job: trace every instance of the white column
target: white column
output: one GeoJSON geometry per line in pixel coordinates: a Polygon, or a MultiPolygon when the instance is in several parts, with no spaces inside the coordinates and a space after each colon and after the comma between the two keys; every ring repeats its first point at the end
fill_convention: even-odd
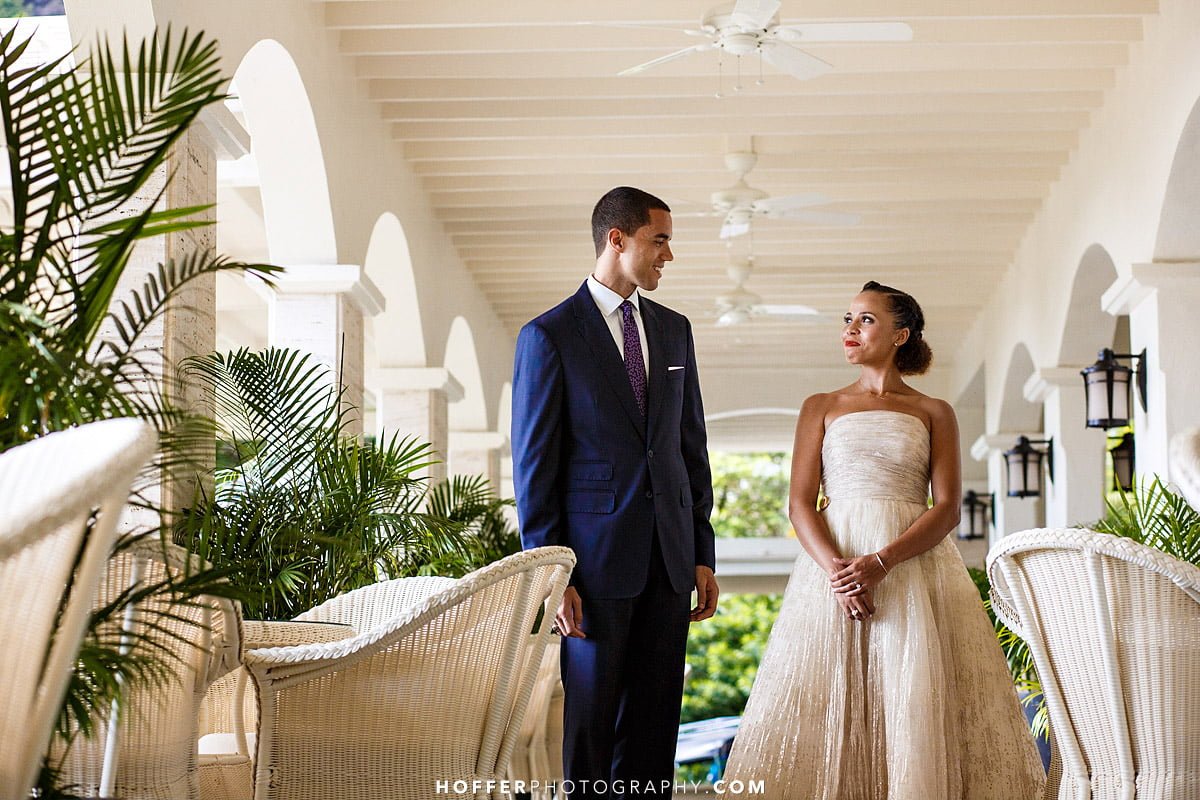
{"type": "Polygon", "coordinates": [[[320,362],[329,367],[337,384],[345,388],[345,403],[357,410],[351,416],[348,433],[362,433],[361,409],[363,402],[364,370],[364,320],[383,311],[386,303],[379,290],[358,265],[320,264],[315,265],[288,265],[283,273],[274,277],[275,292],[268,292],[270,345],[309,352],[320,362]]]}
{"type": "Polygon", "coordinates": [[[1140,400],[1134,399],[1135,418],[1136,468],[1139,475],[1157,474],[1169,480],[1168,446],[1171,437],[1200,423],[1200,369],[1197,365],[1197,355],[1200,351],[1200,328],[1192,323],[1200,306],[1200,263],[1145,263],[1133,265],[1129,275],[1117,280],[1102,296],[1102,306],[1109,314],[1129,314],[1131,349],[1135,354],[1146,348],[1148,376],[1147,410],[1143,411],[1140,400]]]}
{"type": "Polygon", "coordinates": [[[497,431],[449,431],[449,474],[454,475],[483,475],[495,493],[499,496],[501,489],[501,456],[508,443],[507,435],[497,431]]]}
{"type": "Polygon", "coordinates": [[[1030,378],[1024,388],[1024,397],[1030,402],[1043,404],[1044,430],[1040,437],[1053,439],[1054,481],[1045,483],[1045,524],[1049,527],[1068,527],[1080,524],[1089,524],[1104,516],[1104,485],[1106,440],[1103,431],[1086,428],[1086,398],[1080,367],[1039,368],[1030,378]]]}
{"type": "Polygon", "coordinates": [[[988,491],[994,495],[995,524],[988,538],[988,549],[1005,536],[1012,533],[1042,526],[1042,498],[1007,497],[1006,470],[1003,452],[1012,448],[1022,434],[1031,438],[1042,438],[1040,433],[1027,433],[1013,432],[981,435],[971,447],[971,456],[978,461],[986,461],[988,469],[988,491]]]}
{"type": "Polygon", "coordinates": [[[413,436],[431,444],[439,463],[433,465],[424,473],[434,482],[446,478],[449,446],[448,403],[462,400],[463,388],[447,369],[439,367],[382,367],[375,372],[372,380],[377,400],[377,418],[380,438],[394,436],[413,436]]]}

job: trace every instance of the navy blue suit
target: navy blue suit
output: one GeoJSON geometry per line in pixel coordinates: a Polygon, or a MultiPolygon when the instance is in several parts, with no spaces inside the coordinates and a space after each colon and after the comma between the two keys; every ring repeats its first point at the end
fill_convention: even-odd
{"type": "Polygon", "coordinates": [[[523,546],[565,545],[573,549],[578,559],[571,581],[581,595],[585,639],[564,638],[562,657],[565,692],[564,763],[567,780],[577,784],[573,797],[592,796],[580,782],[603,780],[634,795],[630,781],[670,780],[679,716],[689,608],[697,564],[715,568],[714,537],[710,521],[712,493],[704,420],[690,324],[685,317],[641,296],[639,302],[648,351],[646,416],[638,408],[620,352],[585,283],[575,295],[525,325],[518,338],[513,381],[512,444],[516,498],[523,546]]]}

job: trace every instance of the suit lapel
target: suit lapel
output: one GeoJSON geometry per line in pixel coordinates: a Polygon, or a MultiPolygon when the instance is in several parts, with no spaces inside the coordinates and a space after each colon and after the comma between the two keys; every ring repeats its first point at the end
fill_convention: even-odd
{"type": "Polygon", "coordinates": [[[647,342],[648,354],[648,400],[647,423],[648,432],[653,431],[661,405],[664,381],[666,372],[664,335],[660,316],[653,303],[641,297],[640,309],[647,342]]]}
{"type": "Polygon", "coordinates": [[[596,363],[614,392],[626,414],[642,439],[646,440],[646,423],[637,404],[620,352],[607,325],[589,292],[585,282],[573,298],[573,308],[580,334],[591,349],[596,363]]]}

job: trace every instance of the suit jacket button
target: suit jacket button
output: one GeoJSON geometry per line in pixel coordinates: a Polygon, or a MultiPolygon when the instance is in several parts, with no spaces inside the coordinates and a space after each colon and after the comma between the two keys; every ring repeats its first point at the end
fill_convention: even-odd
{"type": "Polygon", "coordinates": [[[648,499],[653,499],[654,495],[653,491],[647,491],[644,496],[648,499]]]}
{"type": "Polygon", "coordinates": [[[654,453],[653,449],[649,449],[647,453],[647,454],[649,458],[653,458],[654,457],[654,453]]]}

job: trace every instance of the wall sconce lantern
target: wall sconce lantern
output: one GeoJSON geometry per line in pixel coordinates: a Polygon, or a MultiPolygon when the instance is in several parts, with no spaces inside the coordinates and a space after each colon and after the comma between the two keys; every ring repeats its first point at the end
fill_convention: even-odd
{"type": "Polygon", "coordinates": [[[1046,458],[1051,482],[1054,474],[1053,461],[1053,438],[1032,440],[1025,436],[1020,436],[1015,446],[1003,453],[1006,462],[1007,482],[1007,496],[1021,498],[1042,496],[1042,462],[1046,458]],[[1043,444],[1046,449],[1039,449],[1043,444]]]}
{"type": "Polygon", "coordinates": [[[986,494],[978,494],[973,490],[969,490],[965,493],[963,501],[964,518],[960,524],[958,532],[958,538],[964,540],[974,540],[986,538],[989,524],[994,525],[994,495],[990,493],[986,494]]]}
{"type": "Polygon", "coordinates": [[[1132,490],[1134,486],[1135,452],[1134,433],[1126,433],[1117,440],[1109,440],[1119,442],[1109,450],[1112,459],[1115,488],[1128,492],[1132,490]]]}
{"type": "Polygon", "coordinates": [[[1111,348],[1105,348],[1099,352],[1098,360],[1091,366],[1080,371],[1084,381],[1086,396],[1086,426],[1090,428],[1109,428],[1127,425],[1131,416],[1130,382],[1133,377],[1136,381],[1141,407],[1146,410],[1147,373],[1145,348],[1140,354],[1115,354],[1111,348]],[[1119,359],[1136,359],[1136,371],[1120,363],[1119,359]]]}

